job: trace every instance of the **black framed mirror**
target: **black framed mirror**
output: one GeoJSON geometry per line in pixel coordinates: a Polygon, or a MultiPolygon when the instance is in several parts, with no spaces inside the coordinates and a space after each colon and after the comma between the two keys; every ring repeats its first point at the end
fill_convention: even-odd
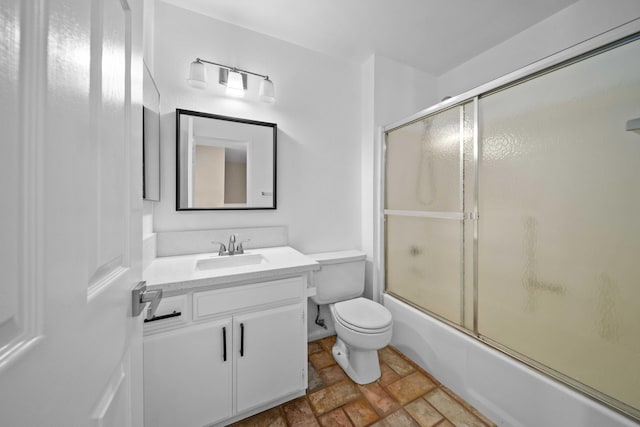
{"type": "Polygon", "coordinates": [[[176,210],[225,210],[276,209],[276,167],[277,125],[273,123],[263,122],[181,109],[176,109],[176,210]]]}

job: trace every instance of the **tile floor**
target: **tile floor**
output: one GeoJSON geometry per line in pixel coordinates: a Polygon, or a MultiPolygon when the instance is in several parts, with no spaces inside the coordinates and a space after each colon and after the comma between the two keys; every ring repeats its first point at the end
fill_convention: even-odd
{"type": "Polygon", "coordinates": [[[234,424],[237,427],[310,427],[314,426],[357,427],[371,426],[376,427],[486,427],[495,425],[390,345],[380,350],[379,354],[382,376],[378,381],[362,386],[351,381],[333,359],[331,349],[335,341],[335,336],[308,343],[309,369],[309,381],[307,394],[299,398],[234,424]]]}

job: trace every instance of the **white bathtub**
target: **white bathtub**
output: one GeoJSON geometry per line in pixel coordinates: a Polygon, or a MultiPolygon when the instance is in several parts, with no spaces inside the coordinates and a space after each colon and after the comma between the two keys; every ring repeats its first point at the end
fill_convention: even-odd
{"type": "Polygon", "coordinates": [[[521,427],[638,427],[637,423],[583,395],[545,376],[435,319],[388,295],[384,295],[383,303],[391,311],[394,321],[392,344],[499,426],[521,427]]]}

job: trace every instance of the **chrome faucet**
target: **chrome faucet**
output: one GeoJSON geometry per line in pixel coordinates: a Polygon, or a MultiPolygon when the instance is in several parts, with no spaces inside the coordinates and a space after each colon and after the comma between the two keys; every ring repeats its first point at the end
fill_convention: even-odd
{"type": "Polygon", "coordinates": [[[226,247],[224,243],[216,241],[212,241],[211,243],[220,245],[219,246],[218,256],[228,255],[244,254],[243,243],[251,240],[247,239],[236,243],[238,235],[234,233],[230,235],[228,244],[226,247]]]}
{"type": "Polygon", "coordinates": [[[236,252],[236,239],[237,235],[235,234],[231,234],[229,240],[227,247],[228,253],[228,255],[234,255],[236,252]]]}

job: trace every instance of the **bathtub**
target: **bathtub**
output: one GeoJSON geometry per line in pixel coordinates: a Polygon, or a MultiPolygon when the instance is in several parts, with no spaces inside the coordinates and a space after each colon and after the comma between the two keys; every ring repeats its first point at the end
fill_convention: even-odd
{"type": "Polygon", "coordinates": [[[394,321],[392,344],[436,378],[499,426],[520,427],[638,427],[638,423],[507,356],[389,295],[383,295],[383,304],[391,311],[394,321]]]}

